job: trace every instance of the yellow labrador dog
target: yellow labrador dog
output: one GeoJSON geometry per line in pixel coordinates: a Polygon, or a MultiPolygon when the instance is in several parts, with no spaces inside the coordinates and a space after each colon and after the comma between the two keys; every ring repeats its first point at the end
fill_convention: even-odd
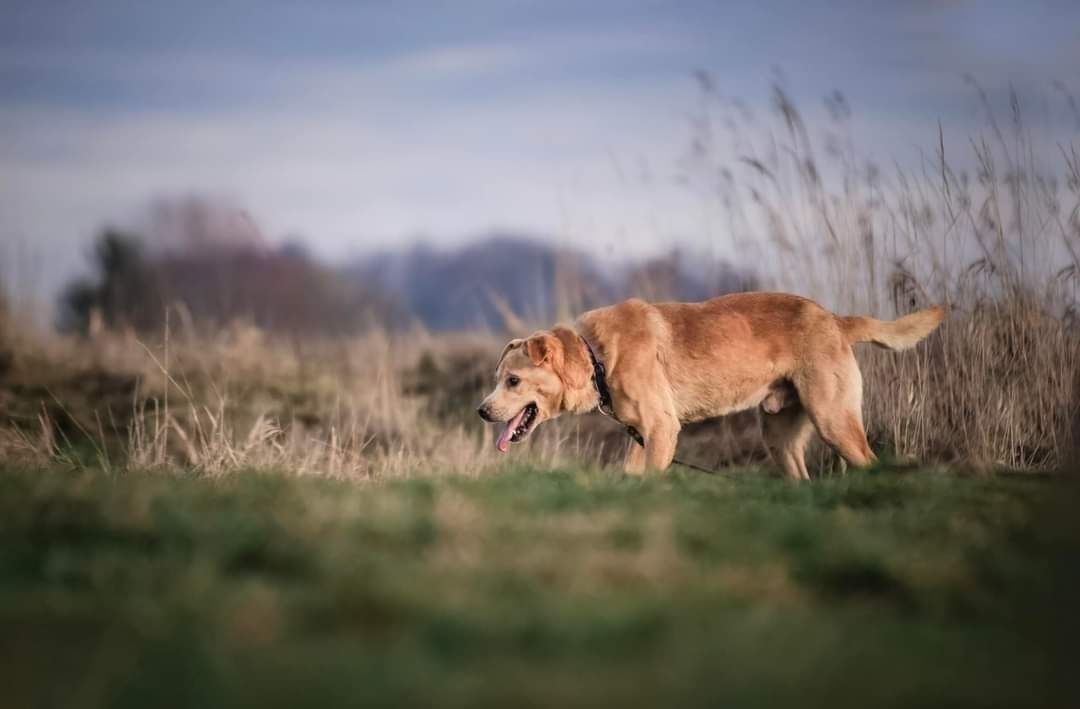
{"type": "Polygon", "coordinates": [[[891,350],[909,349],[933,331],[944,318],[944,310],[937,306],[890,321],[834,315],[809,299],[780,293],[739,293],[696,303],[649,303],[636,299],[584,313],[573,328],[559,326],[506,344],[496,370],[496,387],[477,410],[485,421],[506,423],[495,444],[501,452],[525,438],[542,422],[566,412],[583,413],[601,408],[644,438],[642,446],[631,444],[626,462],[626,471],[663,470],[672,463],[681,424],[760,406],[762,412],[762,435],[771,456],[791,479],[809,479],[803,452],[813,429],[852,466],[865,467],[876,459],[867,442],[862,419],[862,380],[851,345],[866,341],[891,350]]]}

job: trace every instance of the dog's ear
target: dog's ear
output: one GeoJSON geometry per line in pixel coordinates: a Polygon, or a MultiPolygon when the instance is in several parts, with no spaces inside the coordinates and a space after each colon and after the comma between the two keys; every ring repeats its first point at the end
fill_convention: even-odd
{"type": "Polygon", "coordinates": [[[552,329],[553,334],[561,344],[562,356],[562,367],[555,372],[561,377],[568,387],[573,388],[588,386],[592,375],[591,360],[580,336],[570,328],[559,326],[552,329]]]}
{"type": "Polygon", "coordinates": [[[526,342],[526,351],[534,365],[540,366],[546,363],[554,370],[561,370],[563,362],[563,346],[559,339],[549,332],[541,331],[530,336],[526,342]]]}
{"type": "Polygon", "coordinates": [[[500,365],[510,351],[520,346],[524,343],[523,339],[518,338],[510,341],[504,348],[498,359],[496,369],[500,365]]]}

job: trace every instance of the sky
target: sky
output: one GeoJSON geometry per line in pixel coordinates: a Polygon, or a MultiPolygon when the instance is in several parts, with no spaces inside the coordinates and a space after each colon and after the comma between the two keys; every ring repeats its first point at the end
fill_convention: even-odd
{"type": "Polygon", "coordinates": [[[675,244],[716,251],[716,244],[701,244],[701,213],[695,197],[673,180],[699,94],[692,72],[707,70],[723,96],[737,97],[767,113],[770,84],[779,77],[799,102],[816,107],[830,91],[841,90],[852,107],[858,142],[868,156],[905,161],[936,139],[938,121],[958,140],[981,125],[978,103],[962,77],[973,75],[997,102],[1012,88],[1051,125],[1068,119],[1052,100],[1055,80],[1080,92],[1080,3],[1074,1],[748,2],[481,1],[275,2],[192,0],[185,2],[0,0],[0,275],[12,288],[46,298],[85,265],[91,239],[104,226],[138,224],[154,200],[196,194],[242,206],[270,240],[299,239],[321,258],[339,261],[418,240],[449,246],[494,230],[512,230],[618,257],[659,252],[675,244]]]}

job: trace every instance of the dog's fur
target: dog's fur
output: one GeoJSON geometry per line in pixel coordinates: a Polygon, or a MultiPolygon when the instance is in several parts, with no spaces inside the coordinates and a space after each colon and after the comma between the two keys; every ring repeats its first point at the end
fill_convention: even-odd
{"type": "Polygon", "coordinates": [[[628,473],[667,468],[672,461],[681,424],[760,406],[764,441],[775,462],[793,479],[809,479],[803,452],[813,429],[850,464],[861,468],[875,461],[862,422],[862,378],[850,345],[866,341],[891,350],[909,349],[933,331],[945,316],[940,306],[889,321],[834,315],[809,299],[780,293],[742,293],[715,298],[702,303],[649,303],[636,299],[584,313],[573,328],[557,327],[507,344],[496,371],[497,385],[478,410],[489,421],[512,421],[532,402],[539,409],[525,436],[537,425],[564,412],[583,413],[595,409],[600,400],[592,382],[593,368],[588,350],[578,334],[587,339],[606,368],[615,414],[621,422],[634,427],[645,437],[645,448],[630,442],[626,465],[628,473]]]}

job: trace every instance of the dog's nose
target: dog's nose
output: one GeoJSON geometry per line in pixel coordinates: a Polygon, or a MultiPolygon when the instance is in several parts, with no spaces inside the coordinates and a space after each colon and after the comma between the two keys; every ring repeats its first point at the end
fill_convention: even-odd
{"type": "Polygon", "coordinates": [[[491,422],[493,420],[486,406],[482,405],[477,409],[478,415],[485,421],[491,422]]]}

